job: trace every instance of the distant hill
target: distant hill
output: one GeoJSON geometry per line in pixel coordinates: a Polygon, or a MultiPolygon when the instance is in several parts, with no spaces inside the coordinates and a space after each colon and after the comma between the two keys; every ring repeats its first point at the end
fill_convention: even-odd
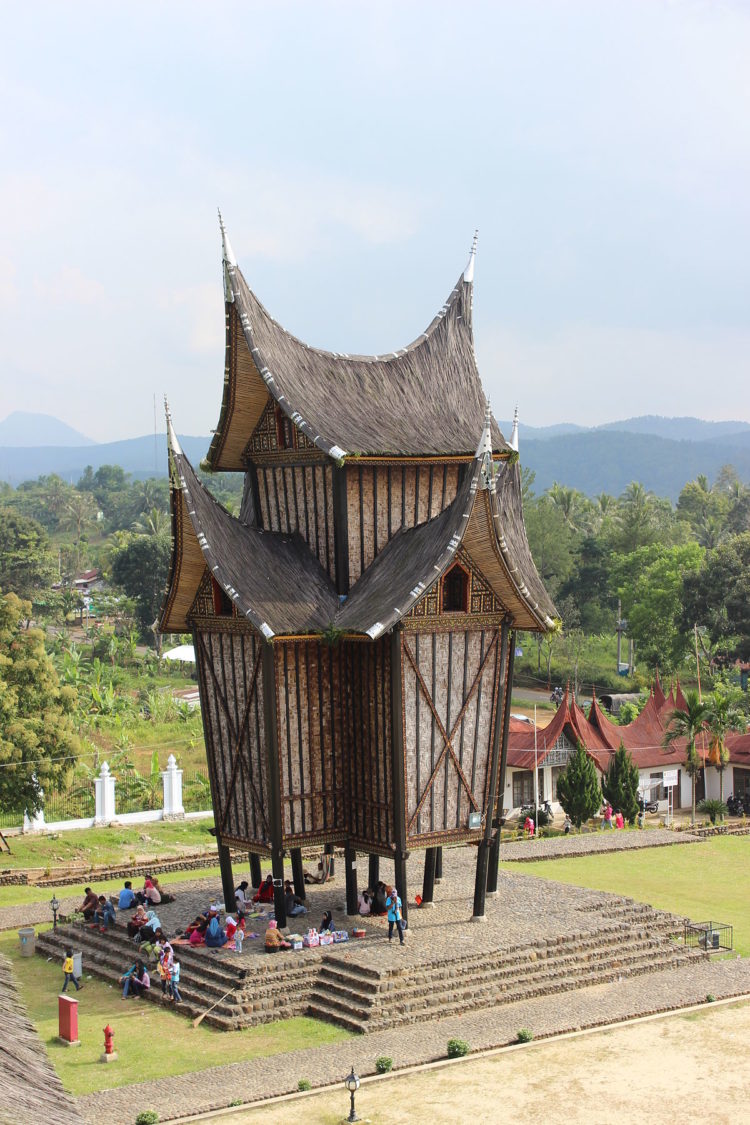
{"type": "Polygon", "coordinates": [[[0,447],[81,447],[95,444],[92,439],[82,434],[55,417],[45,414],[19,411],[15,411],[0,422],[0,447]]]}
{"type": "MultiPolygon", "coordinates": [[[[136,478],[167,475],[167,455],[166,434],[159,434],[156,440],[152,435],[110,443],[96,444],[78,447],[10,448],[0,445],[0,478],[15,486],[23,481],[54,473],[75,484],[89,464],[95,470],[105,464],[117,464],[136,478]]],[[[205,456],[211,441],[211,437],[180,436],[179,440],[187,456],[196,467],[205,456]]]]}
{"type": "MultiPolygon", "coordinates": [[[[561,423],[539,428],[519,422],[519,435],[521,442],[526,439],[543,440],[576,433],[594,433],[613,430],[639,434],[647,434],[672,440],[706,441],[750,432],[750,423],[739,421],[712,422],[690,417],[676,418],[648,415],[603,424],[593,427],[586,427],[570,423],[561,423]]],[[[512,430],[512,420],[498,421],[502,432],[507,438],[512,430]]]]}

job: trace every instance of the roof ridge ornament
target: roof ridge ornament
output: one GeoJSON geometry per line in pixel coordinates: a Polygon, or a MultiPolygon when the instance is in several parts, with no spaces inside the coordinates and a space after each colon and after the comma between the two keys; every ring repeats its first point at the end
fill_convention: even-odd
{"type": "Polygon", "coordinates": [[[478,228],[474,233],[469,259],[463,275],[464,282],[468,283],[472,283],[474,278],[474,270],[478,237],[478,228]]]}
{"type": "Polygon", "coordinates": [[[173,486],[180,489],[182,485],[181,475],[178,470],[175,458],[179,456],[183,456],[183,452],[173,426],[168,400],[165,393],[164,400],[167,432],[168,452],[168,457],[170,476],[173,486]]]}
{"type": "Polygon", "coordinates": [[[495,484],[495,469],[493,460],[492,439],[491,427],[492,423],[492,415],[489,398],[486,402],[483,432],[475,454],[475,459],[482,462],[480,473],[480,487],[494,492],[495,484]]]}
{"type": "Polygon", "coordinates": [[[221,213],[219,208],[218,215],[222,240],[222,247],[223,267],[225,299],[226,303],[233,303],[235,298],[232,283],[232,275],[237,266],[237,262],[228,237],[221,213]]]}
{"type": "Polygon", "coordinates": [[[516,404],[514,415],[511,435],[508,443],[511,449],[517,453],[519,448],[519,435],[518,408],[516,404]]]}

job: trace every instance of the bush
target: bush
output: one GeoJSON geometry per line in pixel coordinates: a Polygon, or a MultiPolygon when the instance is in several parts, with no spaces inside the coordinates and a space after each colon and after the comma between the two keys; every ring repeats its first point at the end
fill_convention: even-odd
{"type": "Polygon", "coordinates": [[[381,1056],[376,1059],[375,1064],[376,1071],[380,1074],[384,1074],[390,1072],[393,1066],[393,1062],[392,1058],[385,1056],[381,1056]]]}
{"type": "Polygon", "coordinates": [[[449,1040],[447,1046],[447,1054],[449,1058],[456,1058],[466,1056],[470,1051],[470,1047],[468,1043],[460,1039],[455,1038],[449,1040]]]}
{"type": "Polygon", "coordinates": [[[533,1032],[527,1028],[522,1028],[517,1031],[517,1042],[524,1043],[532,1041],[534,1037],[533,1032]]]}
{"type": "Polygon", "coordinates": [[[303,1078],[298,1081],[298,1091],[306,1091],[311,1090],[312,1086],[310,1080],[303,1078]]]}
{"type": "Polygon", "coordinates": [[[714,995],[710,993],[708,993],[705,998],[707,1003],[711,1003],[715,1002],[715,998],[716,999],[714,995]]]}
{"type": "Polygon", "coordinates": [[[727,805],[722,801],[718,799],[705,799],[700,802],[698,806],[698,810],[709,817],[711,824],[716,824],[717,818],[721,822],[727,814],[728,810],[727,805]]]}
{"type": "Polygon", "coordinates": [[[135,1125],[158,1125],[159,1117],[158,1112],[150,1108],[139,1113],[135,1119],[135,1125]]]}

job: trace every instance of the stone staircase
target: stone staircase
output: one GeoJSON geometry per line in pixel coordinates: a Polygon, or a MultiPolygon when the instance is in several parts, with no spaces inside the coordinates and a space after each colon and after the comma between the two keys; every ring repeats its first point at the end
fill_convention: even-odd
{"type": "MultiPolygon", "coordinates": [[[[450,955],[414,958],[415,949],[396,950],[385,960],[373,955],[373,947],[356,943],[292,955],[268,957],[255,951],[238,956],[225,950],[217,954],[182,946],[174,947],[182,968],[180,987],[184,1002],[176,1010],[192,1019],[218,1000],[205,1022],[226,1031],[305,1014],[337,1024],[353,1032],[368,1032],[467,1012],[681,966],[707,957],[705,953],[677,945],[671,937],[682,930],[683,919],[613,895],[600,922],[590,908],[580,907],[581,929],[513,948],[492,949],[457,943],[450,955]]],[[[83,951],[85,970],[114,984],[138,952],[122,927],[103,934],[87,927],[73,926],[38,935],[37,952],[60,961],[66,944],[83,951]]],[[[163,1004],[157,973],[148,999],[163,1004]]]]}

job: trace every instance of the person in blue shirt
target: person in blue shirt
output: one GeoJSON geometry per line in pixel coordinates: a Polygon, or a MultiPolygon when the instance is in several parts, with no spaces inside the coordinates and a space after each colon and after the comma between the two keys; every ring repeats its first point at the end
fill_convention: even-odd
{"type": "Polygon", "coordinates": [[[105,932],[110,926],[114,926],[116,922],[115,907],[101,894],[98,900],[98,906],[95,912],[93,920],[95,927],[97,924],[101,932],[105,932]]]}
{"type": "Polygon", "coordinates": [[[388,937],[389,943],[392,939],[394,924],[398,932],[400,944],[404,945],[403,928],[402,902],[395,887],[388,887],[386,900],[388,924],[388,937]]]}
{"type": "Polygon", "coordinates": [[[118,909],[122,910],[131,908],[138,903],[132,888],[132,881],[126,881],[123,889],[119,892],[118,909]]]}

